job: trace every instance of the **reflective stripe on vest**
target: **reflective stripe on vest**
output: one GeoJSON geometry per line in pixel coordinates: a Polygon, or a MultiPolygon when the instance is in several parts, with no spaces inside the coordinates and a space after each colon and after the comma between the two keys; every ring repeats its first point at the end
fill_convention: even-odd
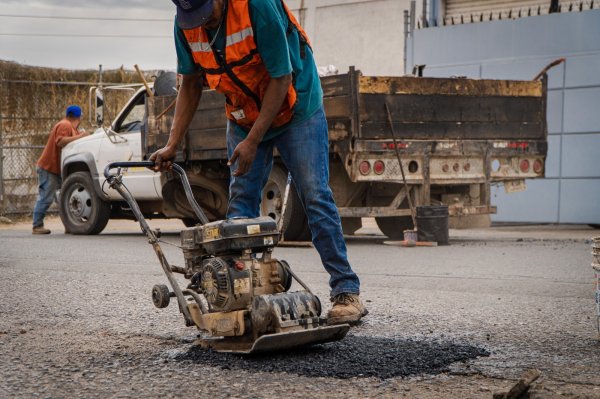
{"type": "MultiPolygon", "coordinates": [[[[239,32],[236,32],[227,36],[226,39],[226,46],[233,45],[242,41],[246,38],[250,36],[254,36],[252,27],[248,27],[239,32]]],[[[192,52],[213,52],[209,42],[189,42],[190,47],[192,52]]]]}
{"type": "Polygon", "coordinates": [[[192,52],[212,52],[209,42],[189,42],[189,45],[192,52]]]}
{"type": "Polygon", "coordinates": [[[226,46],[230,46],[238,43],[242,41],[246,38],[251,36],[253,37],[254,36],[252,27],[248,27],[238,32],[236,32],[231,34],[226,37],[226,46]]]}

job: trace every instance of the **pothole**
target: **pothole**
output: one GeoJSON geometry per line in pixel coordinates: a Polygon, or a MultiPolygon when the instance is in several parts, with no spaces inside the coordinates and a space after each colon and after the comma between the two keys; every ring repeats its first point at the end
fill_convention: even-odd
{"type": "Polygon", "coordinates": [[[194,346],[186,352],[174,356],[175,361],[198,363],[224,369],[238,369],[267,372],[283,372],[312,377],[328,377],[344,379],[359,377],[376,377],[381,379],[422,374],[435,374],[447,371],[450,364],[489,355],[485,349],[466,344],[428,340],[398,339],[349,335],[343,341],[277,353],[249,356],[219,353],[194,346]]]}

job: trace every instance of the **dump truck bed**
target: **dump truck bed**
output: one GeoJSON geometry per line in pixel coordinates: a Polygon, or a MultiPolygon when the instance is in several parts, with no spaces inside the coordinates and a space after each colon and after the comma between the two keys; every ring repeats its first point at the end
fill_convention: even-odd
{"type": "Polygon", "coordinates": [[[393,116],[395,128],[400,137],[416,139],[493,139],[528,140],[545,138],[545,108],[542,83],[529,81],[483,80],[403,77],[392,78],[360,77],[359,88],[360,138],[388,138],[390,129],[384,105],[386,101],[393,116]]]}
{"type": "MultiPolygon", "coordinates": [[[[546,140],[546,89],[544,81],[524,81],[454,78],[398,77],[370,77],[351,70],[348,74],[325,77],[321,78],[324,95],[324,105],[329,127],[330,141],[353,140],[383,140],[392,138],[385,108],[386,102],[390,109],[395,130],[401,140],[546,140]]],[[[187,160],[221,159],[225,157],[225,138],[226,120],[224,110],[224,97],[214,91],[205,91],[191,124],[185,141],[183,157],[187,160]]],[[[174,100],[173,96],[148,98],[148,120],[145,138],[146,155],[166,144],[173,116],[173,110],[159,119],[155,118],[174,100]]]]}

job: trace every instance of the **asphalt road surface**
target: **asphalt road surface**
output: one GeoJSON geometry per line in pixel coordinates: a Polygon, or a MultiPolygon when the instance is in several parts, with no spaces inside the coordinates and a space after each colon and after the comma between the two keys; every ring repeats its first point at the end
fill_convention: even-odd
{"type": "MultiPolygon", "coordinates": [[[[365,397],[477,397],[490,398],[494,392],[507,391],[525,370],[537,368],[542,374],[531,388],[531,397],[600,397],[600,347],[594,313],[594,287],[589,240],[600,231],[581,227],[506,227],[451,231],[451,246],[428,248],[406,248],[383,243],[387,240],[371,224],[347,239],[350,261],[362,280],[362,296],[371,314],[341,342],[274,354],[252,357],[217,354],[194,346],[197,331],[184,325],[175,305],[156,310],[149,297],[152,285],[167,282],[150,246],[132,222],[111,222],[104,234],[89,237],[64,235],[56,220],[47,223],[54,230],[50,236],[32,236],[28,224],[0,225],[0,397],[101,397],[215,397],[263,398],[312,397],[360,398],[365,397]]],[[[279,247],[274,255],[287,261],[327,304],[328,276],[321,267],[316,251],[310,247],[279,247]]],[[[151,221],[152,226],[163,226],[164,239],[177,244],[180,225],[177,221],[151,221]]],[[[182,265],[182,257],[177,247],[163,246],[170,263],[182,265]]]]}

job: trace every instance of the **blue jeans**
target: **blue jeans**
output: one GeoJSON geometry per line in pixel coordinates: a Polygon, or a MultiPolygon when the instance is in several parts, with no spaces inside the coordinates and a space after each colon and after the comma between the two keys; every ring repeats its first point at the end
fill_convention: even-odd
{"type": "Polygon", "coordinates": [[[56,191],[61,187],[61,178],[60,176],[47,171],[39,167],[36,168],[38,179],[39,194],[33,212],[33,227],[38,227],[43,226],[43,220],[48,209],[56,198],[56,191]]]}
{"type": "MultiPolygon", "coordinates": [[[[329,177],[328,130],[324,112],[322,108],[309,119],[288,129],[273,139],[261,143],[258,147],[255,159],[249,172],[244,175],[236,177],[232,176],[230,183],[230,196],[227,217],[258,217],[260,213],[260,204],[262,190],[268,179],[273,163],[273,148],[277,148],[285,165],[291,174],[294,183],[305,210],[312,235],[312,241],[320,256],[324,267],[330,276],[331,297],[341,293],[349,293],[358,294],[360,290],[359,278],[353,271],[349,263],[339,215],[329,185],[329,177]]],[[[229,158],[238,144],[244,139],[230,122],[227,131],[227,142],[229,158]]],[[[237,167],[237,162],[230,167],[233,172],[237,167]]]]}

